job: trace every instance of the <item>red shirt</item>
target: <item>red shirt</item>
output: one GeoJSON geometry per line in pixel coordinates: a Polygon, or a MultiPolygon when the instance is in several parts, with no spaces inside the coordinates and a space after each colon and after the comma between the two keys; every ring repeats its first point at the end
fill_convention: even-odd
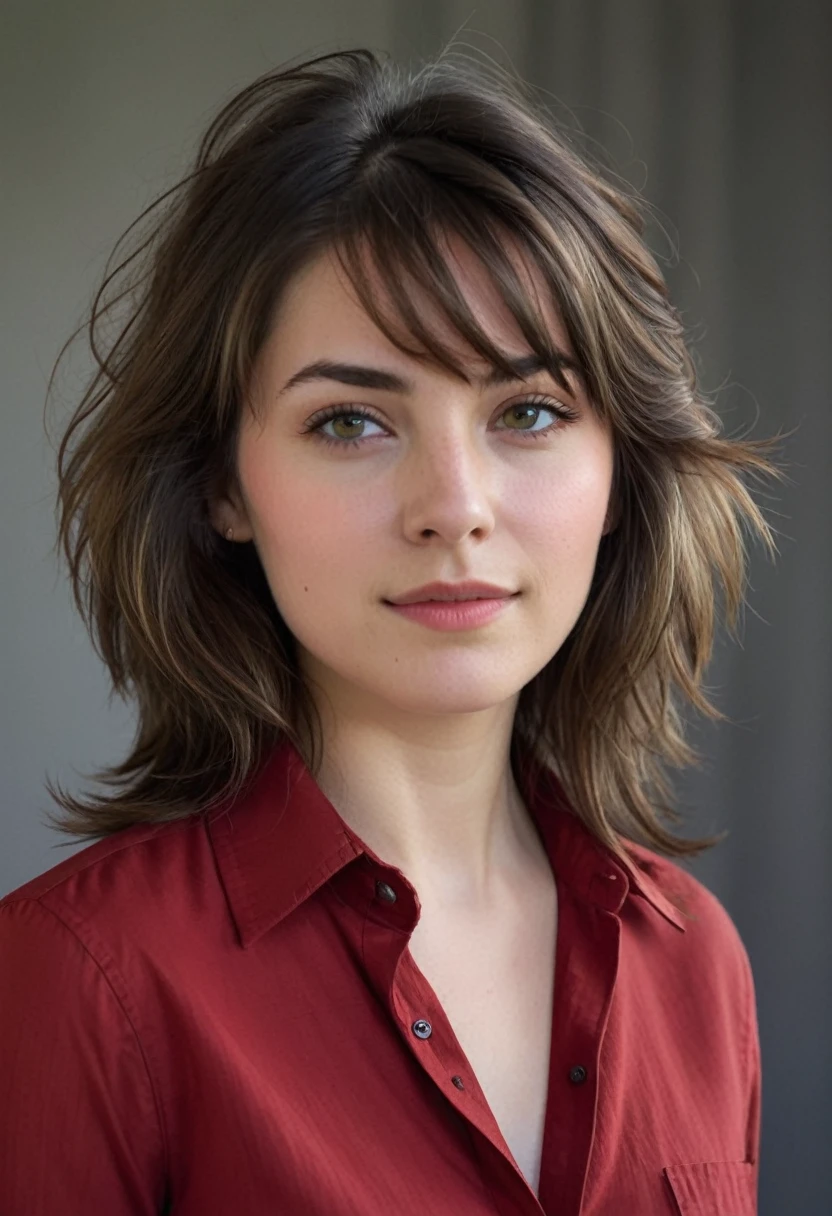
{"type": "Polygon", "coordinates": [[[717,898],[681,866],[633,844],[637,882],[570,812],[555,777],[524,793],[551,860],[558,888],[558,935],[548,1100],[538,1200],[517,1167],[441,1005],[406,949],[421,906],[411,883],[362,844],[323,795],[292,744],[283,743],[228,812],[124,830],[80,850],[0,900],[0,1211],[3,1216],[239,1216],[690,1216],[755,1214],[762,1085],[754,989],[748,957],[733,922],[717,898]],[[696,920],[684,920],[670,900],[678,891],[696,920]]]}

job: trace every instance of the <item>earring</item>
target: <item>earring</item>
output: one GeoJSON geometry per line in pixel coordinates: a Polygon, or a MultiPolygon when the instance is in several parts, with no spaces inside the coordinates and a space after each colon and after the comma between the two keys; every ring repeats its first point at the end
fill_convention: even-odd
{"type": "Polygon", "coordinates": [[[233,528],[229,527],[225,534],[226,538],[230,541],[233,537],[233,528]]]}

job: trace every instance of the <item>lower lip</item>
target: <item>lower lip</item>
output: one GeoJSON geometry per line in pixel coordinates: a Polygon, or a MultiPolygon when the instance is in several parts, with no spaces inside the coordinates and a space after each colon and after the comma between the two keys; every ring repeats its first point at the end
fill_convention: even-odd
{"type": "Polygon", "coordinates": [[[391,609],[397,613],[432,629],[443,631],[456,631],[469,629],[485,624],[498,616],[520,593],[507,597],[448,602],[423,602],[402,605],[388,604],[391,609]]]}

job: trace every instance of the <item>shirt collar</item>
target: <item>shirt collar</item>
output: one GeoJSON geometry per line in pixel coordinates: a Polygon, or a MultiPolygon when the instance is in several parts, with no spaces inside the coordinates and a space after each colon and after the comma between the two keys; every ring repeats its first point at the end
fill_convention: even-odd
{"type": "MultiPolygon", "coordinates": [[[[322,792],[293,743],[285,739],[277,744],[242,794],[205,817],[221,881],[242,946],[248,946],[284,918],[350,862],[365,853],[381,862],[345,822],[322,792]]],[[[623,841],[634,863],[626,869],[569,808],[563,790],[553,773],[547,773],[536,788],[525,790],[527,805],[537,824],[558,880],[567,882],[579,896],[616,913],[629,895],[637,895],[680,930],[685,931],[685,920],[652,876],[659,858],[639,845],[623,841]]]]}

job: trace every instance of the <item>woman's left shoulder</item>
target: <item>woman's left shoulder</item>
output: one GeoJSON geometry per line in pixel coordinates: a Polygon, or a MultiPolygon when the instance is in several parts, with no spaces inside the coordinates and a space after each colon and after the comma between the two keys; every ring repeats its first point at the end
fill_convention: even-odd
{"type": "Polygon", "coordinates": [[[627,849],[646,885],[652,884],[682,915],[686,951],[705,951],[715,965],[720,959],[725,965],[732,966],[742,973],[744,979],[750,971],[750,961],[746,947],[736,922],[726,906],[716,893],[682,863],[653,851],[642,845],[628,842],[627,849]]]}

